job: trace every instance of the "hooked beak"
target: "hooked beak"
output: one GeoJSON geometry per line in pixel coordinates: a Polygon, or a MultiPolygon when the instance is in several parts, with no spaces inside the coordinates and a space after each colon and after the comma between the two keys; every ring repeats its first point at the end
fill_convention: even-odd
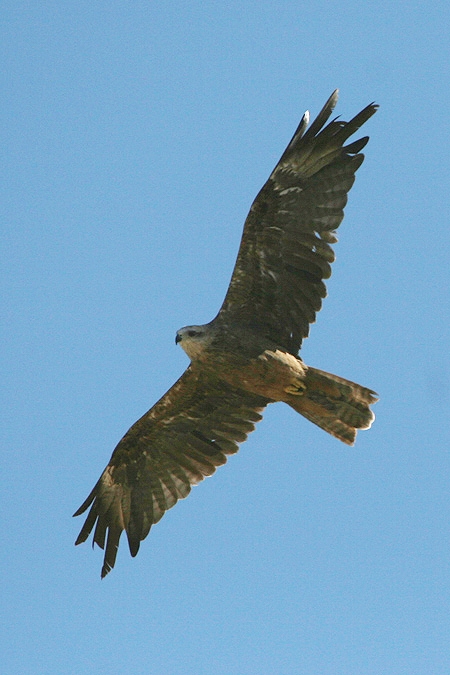
{"type": "Polygon", "coordinates": [[[182,339],[181,335],[177,332],[176,335],[175,340],[175,344],[178,344],[182,339]]]}

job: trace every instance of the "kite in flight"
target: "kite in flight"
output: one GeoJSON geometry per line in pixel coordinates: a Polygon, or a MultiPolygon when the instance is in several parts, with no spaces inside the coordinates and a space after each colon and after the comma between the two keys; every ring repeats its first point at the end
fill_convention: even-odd
{"type": "Polygon", "coordinates": [[[246,221],[232,278],[220,311],[209,324],[183,327],[175,335],[191,362],[185,372],[166,394],[127,432],[115,449],[108,465],[90,494],[74,515],[90,510],[75,544],[83,543],[94,529],[93,542],[106,549],[101,575],[105,576],[114,566],[121,533],[126,530],[131,555],[136,556],[141,542],[169,508],[189,494],[191,487],[216,471],[247,437],[269,403],[282,401],[309,420],[348,445],[354,444],[357,429],[369,429],[374,418],[369,406],[377,401],[375,392],[345,379],[308,366],[297,356],[326,294],[324,280],[330,277],[334,254],[331,245],[337,241],[334,231],[341,223],[348,193],[364,158],[361,152],[368,140],[368,136],[343,145],[378,109],[373,102],[347,123],[337,118],[327,123],[339,97],[336,90],[308,129],[309,114],[305,113],[292,139],[272,173],[253,203],[246,221]]]}

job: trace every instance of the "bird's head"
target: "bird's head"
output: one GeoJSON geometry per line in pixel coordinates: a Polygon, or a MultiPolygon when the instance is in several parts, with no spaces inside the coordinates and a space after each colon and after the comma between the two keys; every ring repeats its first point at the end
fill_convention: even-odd
{"type": "Polygon", "coordinates": [[[185,326],[177,331],[175,340],[176,344],[180,343],[183,349],[192,361],[193,360],[201,357],[210,341],[210,334],[207,329],[206,325],[185,326]]]}

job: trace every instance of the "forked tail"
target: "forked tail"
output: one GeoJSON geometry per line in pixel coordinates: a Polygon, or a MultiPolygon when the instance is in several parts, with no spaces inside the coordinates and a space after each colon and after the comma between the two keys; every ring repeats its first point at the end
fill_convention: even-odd
{"type": "Polygon", "coordinates": [[[312,422],[348,445],[353,445],[355,440],[358,429],[369,429],[375,417],[369,406],[379,400],[375,392],[338,376],[308,366],[305,381],[306,389],[302,395],[291,395],[285,400],[292,408],[312,422]]]}

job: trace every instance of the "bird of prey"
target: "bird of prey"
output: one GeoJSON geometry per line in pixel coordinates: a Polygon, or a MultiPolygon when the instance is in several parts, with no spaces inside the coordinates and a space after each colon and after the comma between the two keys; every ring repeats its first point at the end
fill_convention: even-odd
{"type": "Polygon", "coordinates": [[[281,401],[344,443],[353,445],[358,429],[369,429],[374,418],[369,406],[377,400],[375,392],[353,382],[306,365],[297,355],[326,294],[324,280],[330,277],[334,253],[331,245],[337,241],[334,230],[341,224],[348,193],[364,158],[361,152],[368,140],[368,136],[344,144],[375,112],[378,106],[372,103],[348,122],[336,118],[328,122],[339,96],[335,90],[309,128],[309,112],[305,113],[293,137],[275,168],[253,203],[245,223],[240,247],[229,287],[218,315],[209,324],[185,326],[176,332],[176,339],[190,359],[190,364],[182,376],[156,404],[130,428],[115,449],[108,465],[90,494],[74,515],[90,510],[75,544],[83,543],[94,529],[93,539],[105,552],[101,576],[105,576],[114,566],[121,533],[126,530],[131,555],[136,556],[141,542],[169,508],[189,494],[191,487],[216,471],[249,435],[268,404],[281,401]]]}

